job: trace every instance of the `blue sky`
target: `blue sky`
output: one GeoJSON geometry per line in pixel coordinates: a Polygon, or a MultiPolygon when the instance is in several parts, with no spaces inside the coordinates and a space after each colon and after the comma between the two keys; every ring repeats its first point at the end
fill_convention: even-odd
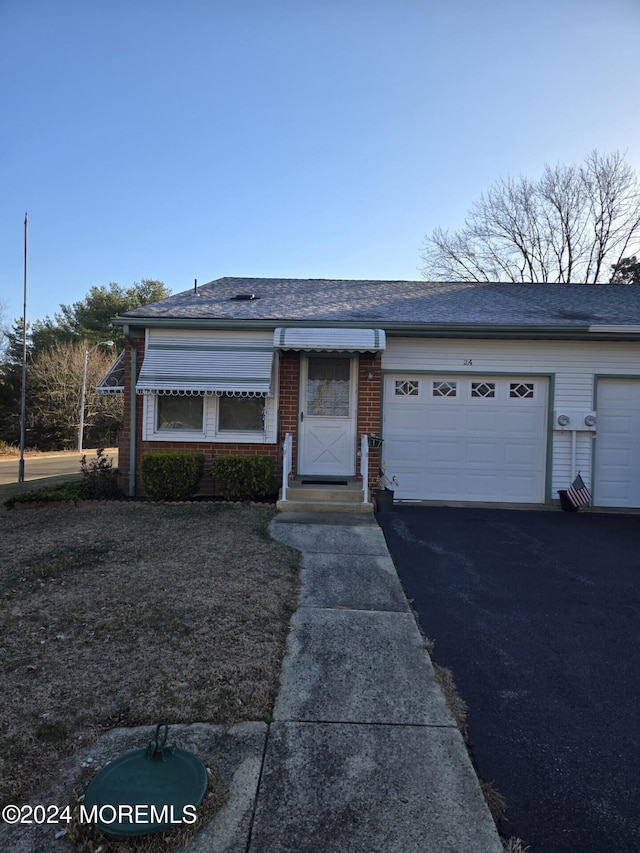
{"type": "Polygon", "coordinates": [[[437,226],[459,228],[472,201],[501,176],[524,174],[536,178],[546,162],[580,163],[592,149],[626,152],[628,162],[640,173],[637,49],[640,18],[639,0],[334,0],[0,0],[0,177],[0,298],[9,321],[22,314],[23,219],[29,213],[28,320],[40,319],[85,296],[91,286],[161,278],[175,293],[224,275],[404,279],[419,278],[424,235],[437,226]]]}

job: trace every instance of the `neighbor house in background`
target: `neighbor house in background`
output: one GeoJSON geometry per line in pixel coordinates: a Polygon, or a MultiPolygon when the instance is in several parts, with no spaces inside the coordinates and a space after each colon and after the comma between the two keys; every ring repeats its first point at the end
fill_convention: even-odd
{"type": "MultiPolygon", "coordinates": [[[[213,455],[232,452],[272,456],[281,478],[284,442],[290,451],[292,482],[333,481],[335,489],[328,499],[340,500],[339,488],[364,488],[359,499],[366,502],[376,487],[381,455],[388,475],[397,477],[396,500],[549,505],[580,471],[598,507],[640,507],[640,286],[613,286],[223,278],[120,315],[114,322],[124,327],[127,343],[116,384],[125,394],[125,424],[119,443],[120,470],[130,493],[137,492],[140,455],[149,449],[190,448],[204,452],[207,469],[213,455]],[[371,447],[367,461],[364,435],[383,436],[382,450],[371,447]]],[[[203,478],[202,488],[211,491],[210,478],[203,478]]]]}

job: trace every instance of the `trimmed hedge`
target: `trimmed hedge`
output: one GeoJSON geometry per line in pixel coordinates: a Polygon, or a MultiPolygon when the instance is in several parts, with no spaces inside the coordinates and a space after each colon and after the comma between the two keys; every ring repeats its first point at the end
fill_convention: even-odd
{"type": "Polygon", "coordinates": [[[76,501],[88,499],[89,497],[87,486],[85,482],[79,480],[63,484],[44,487],[15,493],[4,501],[4,506],[8,509],[12,509],[16,503],[37,503],[42,504],[59,502],[64,501],[76,501]]]}
{"type": "Polygon", "coordinates": [[[172,501],[185,500],[193,496],[197,490],[204,468],[204,455],[198,452],[186,451],[148,451],[142,455],[140,470],[140,476],[146,496],[153,500],[161,500],[172,501]]]}
{"type": "Polygon", "coordinates": [[[226,500],[255,500],[269,496],[273,492],[274,470],[274,463],[270,457],[238,454],[229,454],[214,457],[212,464],[211,474],[214,482],[214,493],[226,500]]]}

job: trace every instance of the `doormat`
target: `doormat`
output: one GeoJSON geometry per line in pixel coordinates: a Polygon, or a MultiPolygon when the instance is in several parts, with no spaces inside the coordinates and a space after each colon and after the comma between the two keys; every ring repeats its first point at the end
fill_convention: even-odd
{"type": "Polygon", "coordinates": [[[303,479],[301,482],[302,485],[315,485],[338,486],[347,486],[348,482],[345,480],[337,480],[307,479],[303,479]]]}

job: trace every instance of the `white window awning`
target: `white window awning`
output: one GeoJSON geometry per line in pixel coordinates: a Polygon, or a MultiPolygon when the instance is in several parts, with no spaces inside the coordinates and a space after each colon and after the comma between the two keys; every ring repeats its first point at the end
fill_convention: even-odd
{"type": "Polygon", "coordinates": [[[268,340],[219,339],[152,335],[149,339],[136,387],[138,394],[170,394],[187,395],[202,394],[207,395],[227,393],[244,396],[268,395],[271,390],[271,383],[274,348],[268,340]]]}
{"type": "Polygon", "coordinates": [[[125,351],[122,351],[105,376],[100,381],[96,387],[96,393],[103,396],[110,395],[124,394],[125,351]]]}
{"type": "Polygon", "coordinates": [[[384,350],[386,346],[385,332],[379,329],[327,328],[305,328],[283,327],[275,329],[274,336],[274,348],[281,350],[324,351],[344,351],[375,352],[384,350]]]}

